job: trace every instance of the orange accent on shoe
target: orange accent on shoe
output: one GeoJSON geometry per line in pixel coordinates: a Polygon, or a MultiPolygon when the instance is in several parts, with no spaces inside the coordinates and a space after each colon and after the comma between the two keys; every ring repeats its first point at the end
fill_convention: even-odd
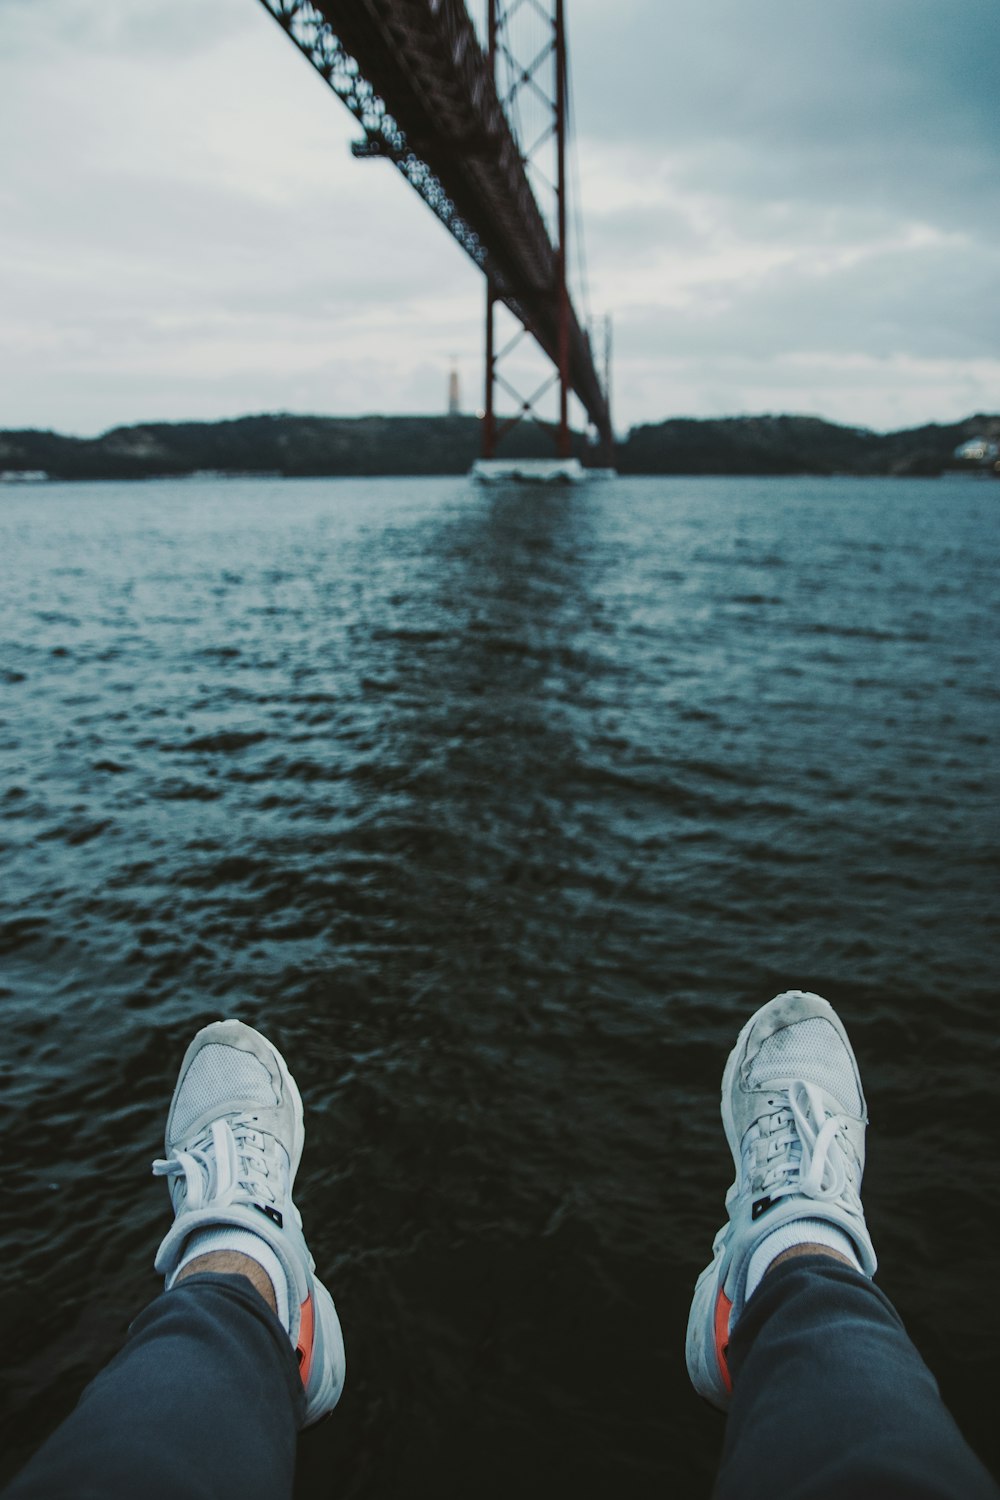
{"type": "Polygon", "coordinates": [[[715,1350],[720,1374],[727,1392],[732,1393],[732,1380],[726,1359],[729,1342],[729,1322],[733,1303],[726,1295],[720,1285],[715,1306],[714,1329],[715,1350]]]}
{"type": "Polygon", "coordinates": [[[307,1387],[312,1365],[314,1349],[314,1314],[312,1298],[310,1294],[300,1306],[300,1326],[296,1350],[303,1387],[307,1387]]]}

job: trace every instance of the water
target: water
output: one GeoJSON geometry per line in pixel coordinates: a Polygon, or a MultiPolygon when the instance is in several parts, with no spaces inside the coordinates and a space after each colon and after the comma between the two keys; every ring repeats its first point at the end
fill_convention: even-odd
{"type": "Polygon", "coordinates": [[[234,1012],[272,1034],[303,1084],[308,1130],[300,1193],[313,1250],[339,1304],[348,1342],[349,1384],[336,1420],[301,1441],[300,1494],[481,1496],[708,1494],[723,1422],[692,1395],[683,1366],[683,1334],[692,1280],[707,1258],[729,1174],[716,1104],[722,1065],[740,1023],[759,1002],[792,983],[827,993],[849,1022],[872,1109],[866,1200],[886,1290],[895,1298],[966,1431],[990,1463],[1000,1463],[992,1400],[996,1263],[989,1223],[995,1191],[998,640],[999,489],[985,483],[625,480],[570,492],[480,491],[461,481],[204,482],[49,487],[0,495],[0,595],[4,716],[2,979],[4,1184],[0,1287],[5,1336],[4,1473],[12,1470],[70,1405],[156,1287],[150,1260],[167,1221],[164,1185],[149,1178],[176,1069],[193,1028],[234,1012]]]}

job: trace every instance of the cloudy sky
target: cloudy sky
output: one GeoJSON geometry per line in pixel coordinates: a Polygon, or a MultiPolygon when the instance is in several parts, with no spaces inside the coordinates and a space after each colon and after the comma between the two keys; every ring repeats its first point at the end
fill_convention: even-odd
{"type": "MultiPolygon", "coordinates": [[[[791,411],[882,429],[1000,409],[1000,109],[996,87],[1000,0],[568,0],[590,304],[614,315],[617,426],[675,416],[791,411]]],[[[478,273],[389,164],[350,158],[357,126],[255,0],[0,0],[0,427],[47,426],[88,435],[122,422],[227,416],[264,410],[336,413],[441,411],[450,359],[457,358],[466,409],[481,404],[482,289],[478,273]]]]}

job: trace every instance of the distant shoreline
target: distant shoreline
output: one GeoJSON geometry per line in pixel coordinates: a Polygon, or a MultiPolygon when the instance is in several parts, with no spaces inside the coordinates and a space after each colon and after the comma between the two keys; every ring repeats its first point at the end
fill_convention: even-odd
{"type": "MultiPolygon", "coordinates": [[[[345,418],[268,414],[214,422],[149,423],[117,428],[89,440],[38,430],[0,430],[0,482],[41,484],[47,480],[128,480],[198,477],[303,477],[460,475],[466,473],[480,453],[481,422],[475,416],[345,418]]],[[[636,427],[616,446],[616,466],[623,475],[861,476],[936,477],[948,472],[974,472],[1000,477],[1000,415],[977,414],[955,424],[935,424],[883,434],[806,417],[774,416],[670,420],[636,427]]],[[[503,457],[552,457],[551,440],[540,428],[521,423],[503,444],[503,457]]],[[[584,462],[603,463],[603,457],[575,433],[574,450],[584,462]]]]}

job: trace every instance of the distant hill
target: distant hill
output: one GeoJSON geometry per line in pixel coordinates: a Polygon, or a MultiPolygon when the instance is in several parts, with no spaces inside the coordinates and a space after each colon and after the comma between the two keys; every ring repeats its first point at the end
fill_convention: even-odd
{"type": "Polygon", "coordinates": [[[885,434],[837,425],[812,417],[767,416],[714,419],[676,419],[634,428],[618,452],[618,469],[625,474],[779,474],[936,476],[949,469],[968,467],[953,459],[956,447],[974,437],[1000,440],[1000,416],[977,415],[952,425],[929,425],[885,434]]]}
{"type": "MultiPolygon", "coordinates": [[[[135,479],[209,472],[229,475],[265,473],[285,476],[462,474],[479,455],[481,423],[473,416],[340,418],[275,414],[208,423],[155,423],[114,429],[95,439],[79,439],[39,430],[0,431],[0,472],[10,477],[32,472],[58,479],[135,479]]],[[[934,476],[961,465],[952,456],[959,445],[977,437],[1000,443],[1000,416],[977,415],[952,425],[932,425],[886,434],[840,426],[810,417],[768,416],[715,419],[674,419],[633,429],[617,450],[617,466],[625,474],[830,474],[934,476]]],[[[524,421],[509,434],[502,447],[503,457],[552,457],[549,435],[524,421]]],[[[592,453],[577,433],[573,448],[586,462],[592,453]]]]}
{"type": "MultiPolygon", "coordinates": [[[[0,469],[43,470],[53,477],[69,479],[106,479],[188,475],[202,470],[227,474],[272,473],[284,476],[465,473],[480,453],[480,424],[475,417],[370,417],[351,419],[277,414],[206,423],[156,423],[116,428],[93,440],[67,438],[47,431],[0,431],[0,469]]],[[[519,437],[517,456],[548,456],[551,444],[542,431],[527,428],[511,436],[519,437]]]]}

